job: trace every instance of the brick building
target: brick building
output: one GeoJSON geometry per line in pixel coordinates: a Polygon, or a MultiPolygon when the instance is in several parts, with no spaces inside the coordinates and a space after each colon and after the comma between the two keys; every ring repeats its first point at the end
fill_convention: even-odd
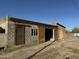
{"type": "Polygon", "coordinates": [[[9,47],[10,48],[14,46],[20,45],[24,45],[29,46],[35,45],[46,42],[50,40],[56,41],[54,40],[60,40],[64,39],[65,33],[65,27],[62,25],[58,23],[54,24],[46,24],[32,21],[21,19],[7,16],[2,20],[0,22],[0,27],[3,29],[5,29],[5,32],[4,33],[0,33],[0,47],[4,47],[5,48],[9,47]]]}

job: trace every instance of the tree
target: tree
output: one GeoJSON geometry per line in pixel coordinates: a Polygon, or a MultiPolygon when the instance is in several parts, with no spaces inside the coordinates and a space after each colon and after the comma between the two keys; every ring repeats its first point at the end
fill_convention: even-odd
{"type": "Polygon", "coordinates": [[[79,28],[78,27],[74,27],[71,32],[75,33],[79,33],[79,28]]]}

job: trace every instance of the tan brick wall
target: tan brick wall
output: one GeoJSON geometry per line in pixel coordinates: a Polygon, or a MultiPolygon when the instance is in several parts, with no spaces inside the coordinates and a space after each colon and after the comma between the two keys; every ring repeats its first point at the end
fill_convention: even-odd
{"type": "Polygon", "coordinates": [[[65,36],[65,28],[64,28],[60,26],[58,26],[58,39],[60,40],[64,40],[65,36]]]}
{"type": "Polygon", "coordinates": [[[39,30],[38,28],[39,32],[39,43],[41,43],[45,42],[45,27],[44,27],[40,25],[38,26],[39,30]]]}

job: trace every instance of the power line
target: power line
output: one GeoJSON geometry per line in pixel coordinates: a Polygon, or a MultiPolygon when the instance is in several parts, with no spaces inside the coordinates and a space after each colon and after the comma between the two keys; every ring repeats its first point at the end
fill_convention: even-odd
{"type": "Polygon", "coordinates": [[[72,4],[79,10],[79,7],[75,0],[72,0],[72,4]]]}

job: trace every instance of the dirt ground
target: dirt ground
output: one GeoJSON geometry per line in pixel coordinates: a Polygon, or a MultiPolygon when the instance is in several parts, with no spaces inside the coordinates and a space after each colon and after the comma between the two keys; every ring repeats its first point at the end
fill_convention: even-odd
{"type": "Polygon", "coordinates": [[[79,40],[71,39],[73,40],[67,40],[63,41],[59,42],[61,41],[57,42],[56,42],[46,48],[36,55],[31,58],[32,59],[79,59],[79,40]]]}
{"type": "Polygon", "coordinates": [[[47,45],[51,42],[46,43],[36,46],[31,47],[29,48],[25,47],[21,49],[19,49],[10,53],[2,55],[2,57],[0,54],[0,59],[79,59],[79,38],[70,37],[66,37],[69,38],[61,41],[56,41],[54,42],[50,45],[44,48],[42,47],[46,46],[47,43],[47,45]],[[36,54],[34,53],[37,52],[36,54]]]}

